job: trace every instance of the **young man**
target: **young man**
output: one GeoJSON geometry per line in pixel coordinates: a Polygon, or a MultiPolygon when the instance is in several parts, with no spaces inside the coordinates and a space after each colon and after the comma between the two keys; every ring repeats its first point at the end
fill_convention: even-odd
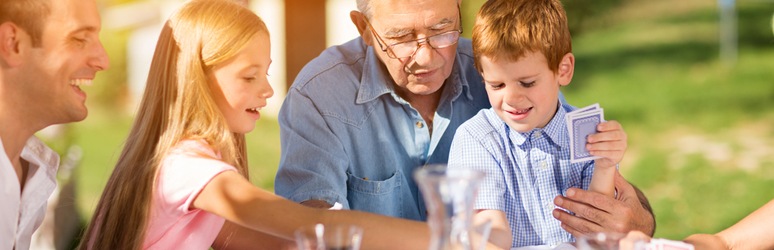
{"type": "Polygon", "coordinates": [[[2,187],[0,195],[0,249],[29,249],[31,235],[43,221],[45,214],[46,202],[56,185],[56,173],[59,162],[59,156],[36,138],[34,133],[50,125],[84,120],[87,114],[85,103],[86,94],[80,89],[79,85],[90,85],[96,73],[109,67],[107,55],[98,38],[101,22],[94,0],[2,0],[0,6],[0,181],[2,187]]]}
{"type": "Polygon", "coordinates": [[[578,108],[559,102],[559,87],[569,85],[573,75],[575,59],[571,51],[571,39],[564,10],[558,0],[489,0],[479,11],[473,31],[473,47],[477,69],[481,72],[492,108],[482,111],[459,127],[450,151],[449,168],[471,168],[487,173],[476,202],[476,220],[492,220],[494,227],[491,240],[505,249],[535,245],[553,245],[574,240],[571,234],[561,228],[560,222],[552,216],[554,196],[565,194],[570,187],[586,189],[601,193],[610,198],[614,198],[614,178],[626,148],[626,134],[616,121],[601,122],[596,128],[599,133],[590,135],[586,147],[592,155],[602,157],[596,160],[574,163],[570,162],[570,141],[568,129],[565,125],[565,114],[578,108]]]}

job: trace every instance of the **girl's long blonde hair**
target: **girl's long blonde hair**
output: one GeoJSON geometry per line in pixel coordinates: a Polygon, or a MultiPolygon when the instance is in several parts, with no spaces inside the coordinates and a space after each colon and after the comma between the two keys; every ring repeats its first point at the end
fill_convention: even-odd
{"type": "Polygon", "coordinates": [[[141,249],[147,229],[155,180],[163,157],[179,142],[187,139],[202,140],[222,156],[221,160],[237,168],[242,175],[248,178],[248,174],[244,135],[230,132],[225,119],[212,98],[207,76],[214,66],[231,58],[243,48],[260,32],[268,32],[262,20],[251,11],[231,0],[193,0],[184,4],[172,15],[163,28],[157,44],[144,94],[137,114],[121,154],[82,239],[79,249],[85,249],[91,244],[91,249],[141,249]]]}

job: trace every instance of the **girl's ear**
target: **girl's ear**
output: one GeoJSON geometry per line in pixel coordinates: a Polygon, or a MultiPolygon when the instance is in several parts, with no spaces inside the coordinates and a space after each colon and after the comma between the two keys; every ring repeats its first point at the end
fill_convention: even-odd
{"type": "Polygon", "coordinates": [[[574,71],[574,67],[575,59],[573,53],[567,53],[562,59],[559,65],[558,70],[558,81],[561,86],[565,86],[569,84],[572,78],[574,71]]]}
{"type": "Polygon", "coordinates": [[[368,31],[368,27],[366,23],[365,22],[364,16],[361,12],[357,11],[352,11],[351,10],[350,15],[351,20],[358,30],[358,31],[360,35],[363,39],[366,45],[371,46],[373,46],[371,33],[369,32],[368,31]]]}

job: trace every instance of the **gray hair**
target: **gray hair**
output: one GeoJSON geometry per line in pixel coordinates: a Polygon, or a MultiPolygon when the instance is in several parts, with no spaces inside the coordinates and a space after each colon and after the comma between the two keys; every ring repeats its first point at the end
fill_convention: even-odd
{"type": "MultiPolygon", "coordinates": [[[[365,18],[370,20],[373,15],[373,8],[371,2],[373,0],[356,0],[357,6],[358,11],[362,13],[365,17],[365,18]]],[[[455,2],[458,0],[454,0],[455,2]]]]}
{"type": "Polygon", "coordinates": [[[372,12],[371,0],[356,0],[357,4],[358,11],[362,13],[365,17],[366,19],[370,19],[371,18],[373,13],[372,12]]]}

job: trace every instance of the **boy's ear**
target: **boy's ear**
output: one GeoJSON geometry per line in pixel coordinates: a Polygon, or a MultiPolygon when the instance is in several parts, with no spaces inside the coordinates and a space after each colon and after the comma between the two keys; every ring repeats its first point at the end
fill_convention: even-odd
{"type": "Polygon", "coordinates": [[[0,58],[2,63],[0,66],[7,67],[7,66],[14,67],[19,66],[22,61],[21,44],[20,42],[23,35],[22,32],[23,32],[19,27],[9,21],[4,23],[0,24],[0,58]]]}
{"type": "Polygon", "coordinates": [[[362,13],[358,11],[352,11],[351,10],[350,15],[351,20],[353,23],[357,28],[360,35],[363,39],[366,45],[371,46],[373,46],[372,42],[372,38],[370,34],[370,32],[368,32],[368,27],[364,19],[364,17],[362,13]]]}
{"type": "Polygon", "coordinates": [[[575,59],[573,53],[567,53],[562,59],[559,65],[558,70],[558,81],[561,86],[565,86],[569,84],[572,78],[574,71],[574,67],[575,59]]]}

